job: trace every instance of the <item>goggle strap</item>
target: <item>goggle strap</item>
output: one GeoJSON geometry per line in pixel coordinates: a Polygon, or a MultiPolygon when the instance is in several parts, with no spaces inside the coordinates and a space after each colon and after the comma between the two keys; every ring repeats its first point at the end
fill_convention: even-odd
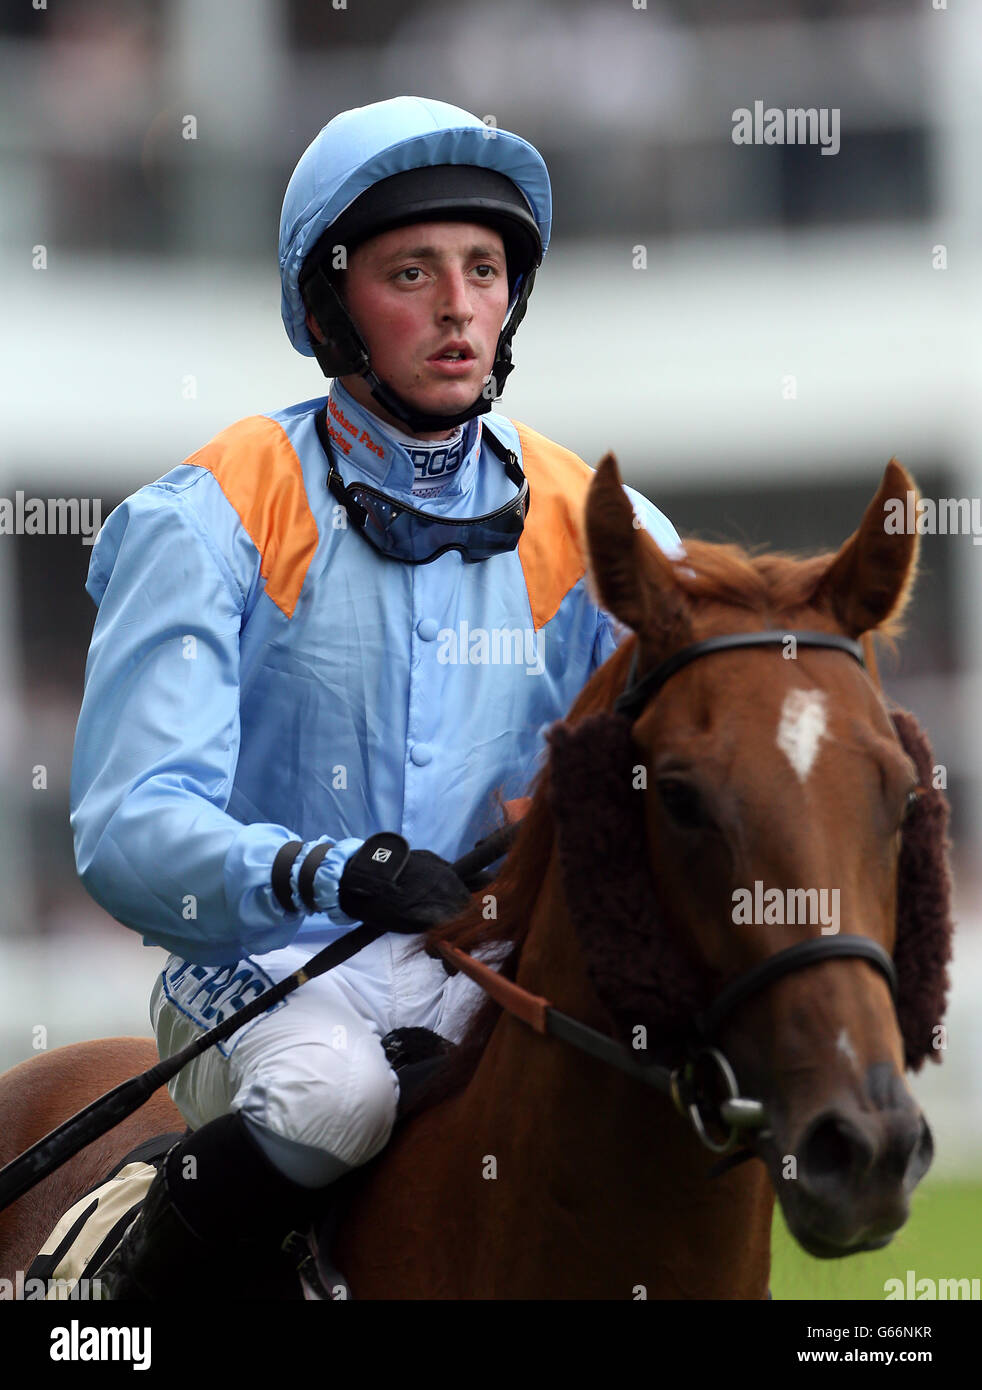
{"type": "Polygon", "coordinates": [[[516,453],[505,445],[496,435],[486,421],[482,423],[483,435],[492,450],[504,465],[507,476],[519,488],[525,478],[516,453]]]}
{"type": "MultiPolygon", "coordinates": [[[[350,494],[352,489],[360,486],[371,492],[378,491],[365,484],[345,484],[335,464],[335,456],[327,423],[328,405],[326,401],[324,407],[314,413],[315,428],[328,464],[327,488],[346,512],[356,529],[367,535],[366,528],[369,511],[350,494]]],[[[522,528],[530,507],[530,489],[516,453],[511,449],[485,424],[483,435],[492,451],[503,464],[508,477],[519,490],[520,498],[524,495],[524,509],[522,515],[522,528]]],[[[398,502],[394,499],[385,499],[404,513],[426,516],[409,505],[398,502]]],[[[484,517],[466,519],[468,524],[478,525],[491,519],[494,513],[484,517]]],[[[498,512],[506,512],[513,504],[505,504],[498,512]]],[[[442,548],[429,558],[433,559],[444,552],[442,548]]],[[[440,520],[425,516],[426,521],[440,520]]],[[[453,518],[446,518],[447,522],[452,524],[453,518]]],[[[426,563],[426,561],[411,561],[411,563],[426,563]]]]}

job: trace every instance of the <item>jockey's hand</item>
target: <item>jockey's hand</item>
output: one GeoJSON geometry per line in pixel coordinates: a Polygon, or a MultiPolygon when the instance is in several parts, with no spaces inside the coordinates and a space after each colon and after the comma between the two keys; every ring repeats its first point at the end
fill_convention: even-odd
{"type": "Polygon", "coordinates": [[[405,838],[395,833],[383,832],[370,837],[346,864],[339,883],[338,901],[342,911],[356,920],[394,932],[410,934],[419,933],[453,917],[470,902],[470,892],[447,861],[426,850],[411,851],[405,838]]]}

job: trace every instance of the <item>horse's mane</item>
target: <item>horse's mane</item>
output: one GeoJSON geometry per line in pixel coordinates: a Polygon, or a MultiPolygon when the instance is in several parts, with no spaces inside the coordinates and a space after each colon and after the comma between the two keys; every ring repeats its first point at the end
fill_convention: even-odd
{"type": "MultiPolygon", "coordinates": [[[[555,847],[548,764],[544,765],[531,789],[531,803],[505,862],[492,883],[457,917],[426,934],[426,948],[444,941],[471,955],[483,947],[495,949],[494,958],[503,977],[513,979],[530,924],[531,908],[555,847]],[[485,917],[487,894],[493,895],[496,915],[490,920],[485,917]]],[[[809,605],[819,578],[835,557],[831,552],[804,558],[777,551],[758,553],[739,545],[686,539],[684,556],[672,560],[677,587],[684,593],[694,616],[712,605],[726,605],[754,613],[769,622],[809,605]]],[[[502,1010],[489,996],[476,1009],[461,1042],[427,1099],[432,1102],[446,1098],[469,1081],[502,1010]]],[[[609,710],[624,687],[634,639],[623,641],[609,660],[589,679],[565,721],[574,725],[590,715],[609,710]]],[[[891,639],[900,631],[898,619],[877,630],[891,639]]]]}
{"type": "MultiPolygon", "coordinates": [[[[744,609],[762,617],[776,618],[813,606],[815,590],[820,578],[836,557],[835,552],[822,552],[807,557],[729,543],[713,543],[703,540],[685,540],[685,556],[672,560],[676,584],[696,611],[714,604],[722,604],[744,609]]],[[[875,630],[890,643],[903,633],[901,617],[904,606],[901,602],[894,615],[875,630]]]]}
{"type": "Polygon", "coordinates": [[[690,601],[723,603],[754,611],[789,610],[807,604],[821,574],[833,557],[825,554],[807,559],[773,551],[755,554],[752,549],[735,544],[714,544],[704,541],[687,541],[685,561],[673,560],[676,583],[690,601]]]}

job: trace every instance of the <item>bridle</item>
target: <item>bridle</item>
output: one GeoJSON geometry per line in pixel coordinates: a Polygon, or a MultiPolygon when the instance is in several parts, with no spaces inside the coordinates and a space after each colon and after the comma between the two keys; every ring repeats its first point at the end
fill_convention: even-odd
{"type": "MultiPolygon", "coordinates": [[[[767,1138],[768,1118],[762,1101],[741,1096],[732,1066],[714,1043],[721,1027],[744,1001],[790,973],[835,958],[863,958],[876,967],[885,978],[896,1007],[897,977],[893,959],[880,945],[868,937],[835,934],[799,942],[766,958],[728,983],[707,1009],[693,1017],[685,1062],[677,1068],[636,1062],[616,1040],[559,1012],[546,999],[531,994],[446,942],[436,944],[450,973],[459,969],[477,982],[507,1010],[543,1034],[551,1034],[669,1095],[681,1115],[689,1120],[702,1143],[716,1153],[730,1155],[711,1170],[714,1175],[757,1154],[754,1147],[736,1148],[743,1135],[767,1138]],[[727,1130],[725,1139],[713,1138],[711,1128],[727,1130]],[[710,1095],[711,1086],[723,1095],[710,1095]]],[[[695,659],[717,652],[753,647],[790,644],[843,651],[866,668],[862,644],[845,636],[823,632],[769,630],[712,637],[685,647],[639,678],[639,642],[635,646],[625,688],[614,704],[614,713],[634,722],[672,676],[695,659]]]]}

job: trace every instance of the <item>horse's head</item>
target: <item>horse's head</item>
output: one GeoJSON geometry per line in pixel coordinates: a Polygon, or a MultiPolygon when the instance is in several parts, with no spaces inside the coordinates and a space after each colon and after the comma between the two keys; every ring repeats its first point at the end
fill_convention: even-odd
{"type": "MultiPolygon", "coordinates": [[[[644,797],[638,822],[650,865],[658,923],[633,923],[635,948],[619,964],[606,927],[586,928],[585,952],[600,999],[618,1019],[620,1033],[640,1024],[664,1035],[706,1006],[728,985],[795,943],[842,934],[869,938],[901,964],[898,942],[898,865],[907,828],[931,795],[929,770],[905,748],[874,680],[846,650],[786,643],[715,651],[681,666],[632,716],[628,758],[612,753],[601,775],[632,779],[623,801],[644,797]]],[[[936,997],[902,1035],[887,975],[874,959],[819,954],[818,959],[755,988],[729,1010],[714,1039],[733,1067],[743,1094],[763,1100],[769,1124],[754,1141],[770,1172],[790,1228],[809,1253],[829,1257],[882,1246],[906,1220],[910,1193],[932,1162],[932,1135],[905,1082],[905,1065],[919,1065],[930,1049],[923,1032],[941,1021],[936,997]]],[[[587,501],[585,525],[592,582],[603,606],[635,633],[639,678],[682,649],[711,637],[769,629],[837,634],[853,640],[876,630],[893,631],[910,595],[918,538],[885,530],[885,504],[915,489],[905,470],[892,460],[859,528],[836,555],[801,560],[692,541],[684,559],[670,561],[637,525],[612,457],[598,467],[587,501]]],[[[932,971],[943,987],[947,941],[934,941],[932,971]]],[[[598,708],[590,684],[571,717],[571,725],[598,708]]],[[[629,653],[622,648],[609,664],[622,687],[629,653]]],[[[900,979],[899,1008],[924,981],[900,979]]],[[[925,965],[908,949],[908,978],[925,965]]],[[[565,795],[554,750],[553,783],[565,795]]]]}

